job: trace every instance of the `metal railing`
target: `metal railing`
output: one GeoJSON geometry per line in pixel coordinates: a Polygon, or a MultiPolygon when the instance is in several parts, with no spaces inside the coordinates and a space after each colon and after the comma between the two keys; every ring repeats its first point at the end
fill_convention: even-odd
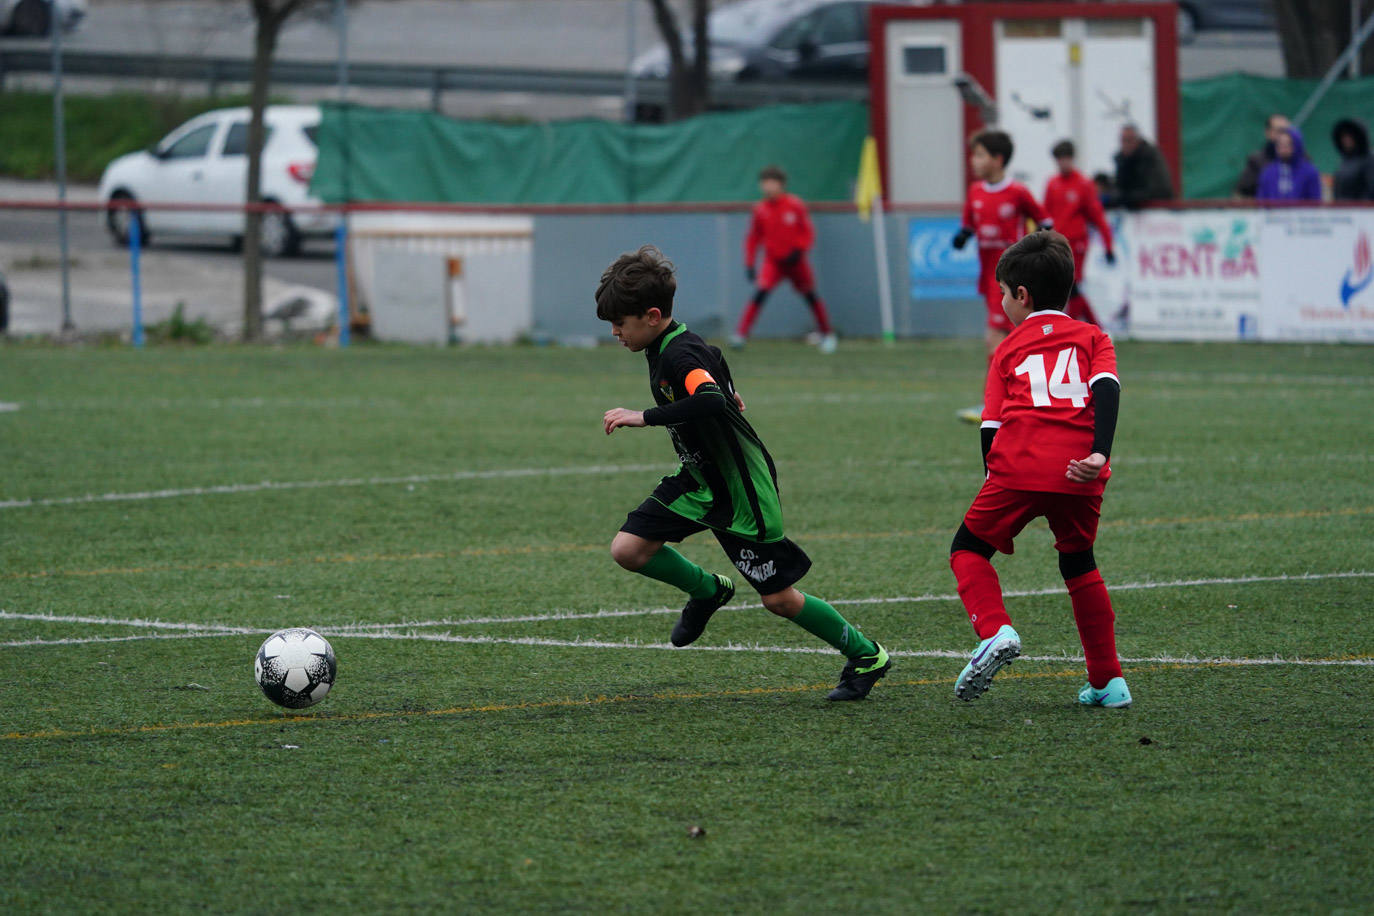
{"type": "MultiPolygon", "coordinates": [[[[544,70],[518,68],[349,62],[348,83],[361,88],[430,91],[432,109],[438,111],[444,92],[507,92],[585,96],[623,96],[627,79],[623,71],[544,70]]],[[[65,75],[117,79],[163,79],[205,83],[212,98],[226,85],[250,82],[253,61],[245,58],[68,51],[62,56],[65,75]]],[[[748,107],[766,104],[867,99],[867,84],[790,81],[717,81],[712,84],[712,102],[728,107],[748,107]]],[[[276,60],[273,65],[272,82],[279,85],[334,86],[339,81],[336,61],[276,60]]],[[[8,74],[45,74],[52,71],[52,54],[46,50],[0,48],[0,89],[8,74]]],[[[669,96],[666,79],[634,79],[635,96],[639,103],[666,104],[669,96]]]]}

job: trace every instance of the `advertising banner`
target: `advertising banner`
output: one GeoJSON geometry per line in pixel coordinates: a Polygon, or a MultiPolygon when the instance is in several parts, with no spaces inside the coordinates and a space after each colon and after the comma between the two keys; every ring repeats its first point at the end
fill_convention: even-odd
{"type": "Polygon", "coordinates": [[[1257,338],[1261,309],[1259,253],[1262,216],[1256,212],[1233,210],[1211,211],[1147,211],[1131,215],[1126,221],[1129,250],[1130,335],[1135,338],[1162,340],[1236,340],[1257,338]]]}
{"type": "Polygon", "coordinates": [[[1262,340],[1295,341],[1312,340],[1374,342],[1374,263],[1371,258],[1371,238],[1374,234],[1374,209],[1276,209],[1265,213],[1261,247],[1261,274],[1264,290],[1264,309],[1260,324],[1262,340]]]}
{"type": "Polygon", "coordinates": [[[911,288],[909,293],[913,299],[970,299],[978,296],[977,286],[979,263],[977,243],[972,240],[961,250],[955,250],[951,243],[961,224],[958,217],[917,217],[909,220],[908,237],[908,253],[911,288]]]}

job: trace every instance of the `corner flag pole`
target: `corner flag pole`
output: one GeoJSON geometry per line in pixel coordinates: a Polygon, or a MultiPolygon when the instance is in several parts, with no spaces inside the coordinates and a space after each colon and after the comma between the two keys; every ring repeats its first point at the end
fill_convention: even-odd
{"type": "Polygon", "coordinates": [[[876,139],[870,135],[864,141],[855,195],[855,202],[861,219],[872,222],[873,230],[876,276],[879,294],[880,316],[883,340],[890,344],[895,342],[895,331],[885,223],[882,199],[881,175],[879,170],[876,139]]]}

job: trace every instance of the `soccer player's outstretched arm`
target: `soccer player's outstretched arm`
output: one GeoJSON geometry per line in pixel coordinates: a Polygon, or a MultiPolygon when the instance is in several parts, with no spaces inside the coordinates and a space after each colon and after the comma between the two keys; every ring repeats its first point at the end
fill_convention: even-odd
{"type": "Polygon", "coordinates": [[[1115,352],[1108,339],[1093,360],[1093,372],[1089,383],[1094,411],[1094,436],[1090,454],[1082,459],[1070,460],[1066,472],[1066,478],[1079,482],[1088,482],[1097,478],[1105,467],[1111,452],[1118,418],[1120,397],[1120,384],[1115,374],[1115,352]]]}
{"type": "Polygon", "coordinates": [[[966,199],[961,219],[961,227],[952,240],[953,247],[957,250],[962,250],[970,238],[974,235],[972,199],[970,195],[966,199]]]}
{"type": "Polygon", "coordinates": [[[1036,223],[1039,229],[1048,229],[1053,227],[1053,221],[1049,213],[1035,198],[1032,192],[1027,188],[1023,188],[1022,210],[1025,214],[1036,223]]]}
{"type": "MultiPolygon", "coordinates": [[[[688,397],[666,405],[653,407],[641,412],[625,408],[615,408],[606,412],[603,418],[603,426],[607,436],[620,427],[670,426],[717,415],[727,410],[726,396],[709,372],[698,367],[684,374],[684,386],[689,393],[688,397]]],[[[742,410],[742,403],[736,395],[736,401],[742,410]]]]}
{"type": "Polygon", "coordinates": [[[1106,218],[1104,210],[1095,188],[1085,188],[1081,205],[1088,220],[1097,230],[1104,246],[1108,263],[1115,263],[1114,241],[1110,224],[1106,218]]]}
{"type": "Polygon", "coordinates": [[[1001,419],[1002,406],[1006,396],[1006,383],[999,373],[996,359],[990,365],[985,384],[984,403],[980,433],[980,440],[984,470],[988,472],[988,457],[996,435],[1002,424],[1001,419]]]}

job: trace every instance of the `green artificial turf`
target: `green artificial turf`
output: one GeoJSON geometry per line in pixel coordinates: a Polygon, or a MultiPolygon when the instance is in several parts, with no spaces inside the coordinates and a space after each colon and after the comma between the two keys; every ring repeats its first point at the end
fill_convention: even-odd
{"type": "MultiPolygon", "coordinates": [[[[816,561],[805,583],[899,655],[889,676],[863,704],[826,703],[842,659],[797,628],[767,614],[743,591],[692,650],[664,650],[679,595],[615,567],[606,548],[619,523],[675,462],[663,430],[600,431],[603,410],[649,403],[642,358],[607,349],[95,349],[0,348],[0,441],[0,772],[0,910],[290,911],[294,909],[635,912],[1366,911],[1374,906],[1370,795],[1374,506],[1370,488],[1374,359],[1369,348],[1121,344],[1122,415],[1096,556],[1114,595],[1132,710],[1081,709],[1077,637],[1043,522],[997,563],[1027,653],[975,704],[955,701],[951,685],[974,639],[947,570],[948,541],[981,480],[976,431],[952,416],[978,396],[981,355],[975,342],[849,343],[828,360],[796,344],[761,344],[729,358],[749,416],[778,461],[789,533],[816,561]],[[251,682],[253,654],[268,631],[298,624],[321,628],[339,654],[339,682],[325,703],[297,715],[273,708],[251,682]]],[[[728,571],[712,539],[694,538],[683,552],[716,571],[728,571]]]]}

